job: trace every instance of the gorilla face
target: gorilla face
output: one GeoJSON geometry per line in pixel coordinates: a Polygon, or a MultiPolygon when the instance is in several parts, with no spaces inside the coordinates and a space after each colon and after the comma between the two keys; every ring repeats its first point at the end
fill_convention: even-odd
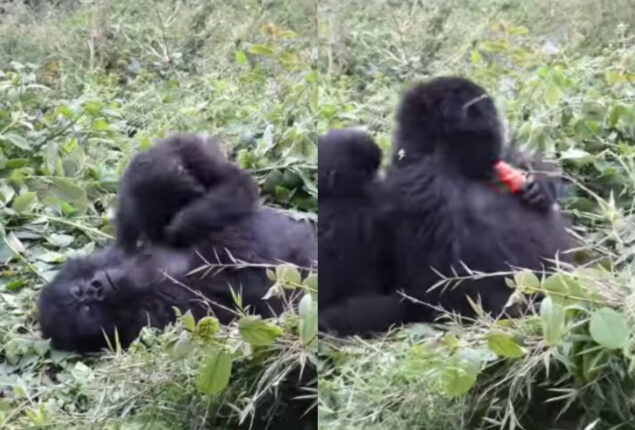
{"type": "MultiPolygon", "coordinates": [[[[39,318],[44,338],[51,338],[54,348],[84,352],[96,351],[108,345],[107,337],[114,346],[115,330],[122,346],[126,347],[134,340],[143,326],[162,326],[174,318],[169,307],[181,304],[180,298],[187,292],[170,285],[175,290],[168,294],[166,290],[167,285],[162,270],[161,260],[166,260],[167,252],[147,253],[125,259],[122,251],[114,247],[107,247],[88,257],[68,261],[52,282],[43,289],[39,301],[39,318]]],[[[170,252],[172,264],[164,267],[169,272],[184,270],[187,264],[186,257],[177,252],[170,252]]]]}
{"type": "Polygon", "coordinates": [[[110,247],[84,259],[74,259],[66,263],[51,284],[44,288],[39,300],[40,305],[39,314],[41,328],[45,337],[52,337],[53,346],[62,349],[68,349],[73,345],[81,345],[82,352],[99,350],[105,343],[105,335],[112,339],[117,323],[122,317],[128,320],[125,309],[117,306],[117,288],[108,271],[115,270],[122,262],[120,253],[110,247]]]}

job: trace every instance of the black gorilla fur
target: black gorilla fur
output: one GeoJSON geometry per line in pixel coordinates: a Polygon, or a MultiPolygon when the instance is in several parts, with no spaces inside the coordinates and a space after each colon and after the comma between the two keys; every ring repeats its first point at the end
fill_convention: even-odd
{"type": "MultiPolygon", "coordinates": [[[[284,261],[308,268],[317,259],[317,242],[312,227],[294,221],[271,208],[263,207],[257,203],[257,193],[248,190],[253,186],[250,177],[227,161],[215,150],[200,151],[204,142],[195,137],[181,136],[168,140],[149,154],[136,156],[123,179],[121,200],[135,207],[134,196],[144,195],[146,205],[137,207],[150,223],[148,227],[121,210],[118,225],[132,226],[137,236],[149,239],[140,250],[130,255],[118,246],[109,246],[88,257],[68,261],[54,280],[43,289],[39,301],[39,320],[44,337],[51,338],[55,348],[85,352],[98,350],[107,345],[103,332],[112,340],[116,327],[122,346],[127,346],[145,325],[162,327],[174,320],[173,306],[185,311],[190,308],[197,319],[212,311],[224,324],[233,318],[233,301],[228,286],[242,294],[243,304],[256,314],[267,315],[280,310],[282,298],[262,299],[270,284],[263,267],[253,266],[259,264],[273,264],[284,261]],[[160,200],[184,190],[199,188],[190,177],[199,174],[216,179],[213,185],[199,179],[206,186],[197,199],[169,200],[171,216],[163,214],[153,219],[151,210],[162,207],[160,200]],[[170,235],[161,234],[161,226],[176,237],[190,237],[193,225],[198,226],[197,237],[192,237],[186,247],[174,247],[172,241],[159,242],[170,235]],[[227,265],[221,270],[205,270],[190,274],[193,269],[206,265],[227,265]],[[153,164],[145,167],[145,176],[134,170],[143,168],[139,160],[150,160],[153,164]],[[200,171],[185,162],[188,158],[199,161],[200,171]],[[186,173],[180,173],[174,159],[183,162],[186,173]],[[240,199],[238,211],[230,196],[240,199]],[[187,232],[183,235],[173,226],[180,226],[187,232]],[[156,183],[161,183],[165,188],[157,190],[156,183]],[[181,224],[181,219],[189,219],[188,224],[181,224]]],[[[124,243],[129,238],[119,236],[124,243]]]]}
{"type": "MultiPolygon", "coordinates": [[[[466,274],[463,264],[472,270],[485,273],[505,272],[517,267],[540,271],[550,267],[549,259],[570,260],[560,252],[570,248],[566,221],[554,205],[553,180],[546,176],[535,175],[520,197],[497,191],[487,182],[493,178],[493,165],[502,155],[502,132],[496,108],[484,89],[463,78],[440,78],[416,86],[405,94],[398,113],[398,129],[395,140],[393,162],[384,184],[395,200],[389,215],[391,236],[384,243],[393,259],[384,267],[391,272],[390,293],[357,296],[320,310],[321,329],[343,334],[362,333],[387,330],[393,324],[431,320],[440,314],[432,308],[403,298],[400,291],[422,302],[466,315],[474,315],[466,296],[475,300],[480,296],[484,310],[497,314],[502,311],[511,293],[501,276],[465,280],[448,288],[429,289],[441,280],[439,274],[449,277],[466,274]]],[[[322,269],[328,272],[329,260],[321,260],[322,269]]]]}
{"type": "Polygon", "coordinates": [[[381,151],[370,138],[361,132],[352,130],[333,130],[318,140],[318,202],[319,206],[318,229],[318,261],[324,262],[320,274],[319,307],[323,309],[330,304],[355,295],[373,293],[380,294],[385,291],[387,270],[379,262],[386,264],[389,256],[384,254],[387,226],[382,209],[388,207],[388,195],[381,194],[382,183],[375,177],[381,160],[381,151]]]}
{"type": "Polygon", "coordinates": [[[187,246],[196,240],[201,233],[221,228],[251,212],[257,200],[257,188],[248,173],[225,160],[215,139],[187,135],[172,136],[159,142],[149,150],[134,157],[122,179],[117,210],[117,244],[129,253],[135,250],[139,239],[176,246],[187,246]]]}

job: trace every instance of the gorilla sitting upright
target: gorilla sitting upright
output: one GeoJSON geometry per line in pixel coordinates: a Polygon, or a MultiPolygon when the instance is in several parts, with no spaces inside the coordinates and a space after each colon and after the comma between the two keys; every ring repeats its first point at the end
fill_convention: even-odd
{"type": "MultiPolygon", "coordinates": [[[[512,291],[505,283],[502,275],[463,280],[459,285],[430,289],[446,277],[465,276],[471,273],[464,268],[487,274],[507,272],[513,268],[525,268],[539,272],[552,267],[550,260],[570,261],[568,256],[560,253],[571,247],[566,229],[567,223],[555,206],[553,180],[547,176],[535,174],[518,196],[498,189],[492,183],[496,176],[494,167],[503,155],[501,125],[493,102],[484,89],[463,78],[440,78],[416,86],[405,94],[397,115],[398,128],[395,140],[393,161],[384,184],[394,200],[389,215],[391,237],[385,244],[391,257],[389,293],[384,294],[370,293],[354,296],[319,311],[321,329],[344,335],[384,331],[394,324],[432,320],[439,315],[436,309],[441,308],[468,316],[474,313],[468,297],[475,301],[480,300],[485,311],[497,314],[503,310],[512,291]],[[404,299],[402,293],[430,306],[404,299]]],[[[332,263],[322,260],[323,270],[332,263]]]]}
{"type": "Polygon", "coordinates": [[[68,261],[52,282],[44,287],[39,298],[39,320],[44,337],[51,338],[54,348],[84,352],[96,351],[107,345],[106,337],[112,342],[116,332],[123,348],[135,339],[143,326],[163,327],[176,318],[172,306],[184,311],[190,309],[197,319],[211,312],[224,324],[235,316],[234,303],[230,289],[242,294],[242,305],[252,312],[268,316],[281,310],[283,298],[262,299],[270,284],[263,266],[285,261],[306,268],[313,265],[317,257],[317,242],[312,227],[294,221],[271,208],[260,206],[255,186],[248,175],[224,159],[213,141],[187,135],[170,138],[132,161],[121,186],[117,226],[130,232],[131,236],[118,235],[120,246],[109,246],[87,257],[68,261]],[[140,222],[134,212],[122,211],[122,207],[139,211],[140,222]],[[203,265],[211,269],[189,273],[203,265]],[[138,250],[137,243],[140,237],[144,242],[138,250]]]}
{"type": "Polygon", "coordinates": [[[319,309],[325,309],[331,304],[359,294],[380,294],[386,291],[390,270],[388,270],[390,256],[385,253],[389,233],[386,215],[389,205],[389,195],[382,192],[383,184],[376,177],[382,153],[370,137],[359,131],[351,130],[333,130],[318,140],[318,203],[319,207],[318,228],[318,253],[321,264],[319,300],[319,309]]]}

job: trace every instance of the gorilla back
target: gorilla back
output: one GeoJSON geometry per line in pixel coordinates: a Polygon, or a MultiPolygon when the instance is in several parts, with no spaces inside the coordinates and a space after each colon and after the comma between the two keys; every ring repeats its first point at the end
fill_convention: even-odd
{"type": "Polygon", "coordinates": [[[211,312],[223,323],[228,323],[235,315],[234,306],[229,287],[242,294],[243,306],[253,313],[268,316],[278,313],[282,308],[282,298],[262,300],[270,284],[262,265],[285,261],[305,267],[316,261],[317,245],[311,227],[296,222],[272,209],[262,208],[238,222],[209,234],[193,248],[170,248],[159,245],[148,245],[134,255],[124,254],[119,248],[110,246],[86,258],[67,261],[54,280],[43,289],[38,303],[40,324],[44,337],[51,338],[55,348],[84,352],[97,351],[107,345],[106,337],[113,342],[116,329],[122,346],[126,346],[135,339],[143,326],[163,327],[175,319],[174,306],[184,312],[190,308],[195,317],[199,318],[211,312]],[[207,266],[211,269],[189,273],[202,266],[207,266]]]}
{"type": "Polygon", "coordinates": [[[388,262],[382,252],[387,238],[387,226],[383,217],[383,207],[386,196],[380,191],[383,186],[376,178],[381,159],[381,151],[369,136],[359,131],[351,130],[332,130],[318,140],[318,186],[319,190],[318,245],[320,272],[319,306],[321,310],[333,303],[359,294],[380,293],[384,291],[388,262]]]}

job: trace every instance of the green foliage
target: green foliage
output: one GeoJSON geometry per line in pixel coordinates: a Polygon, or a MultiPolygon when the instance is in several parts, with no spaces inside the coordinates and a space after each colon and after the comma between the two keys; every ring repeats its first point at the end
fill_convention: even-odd
{"type": "Polygon", "coordinates": [[[200,391],[205,394],[210,395],[218,394],[227,387],[230,379],[232,366],[232,356],[226,351],[220,348],[219,350],[211,352],[197,378],[197,386],[200,391]]]}

